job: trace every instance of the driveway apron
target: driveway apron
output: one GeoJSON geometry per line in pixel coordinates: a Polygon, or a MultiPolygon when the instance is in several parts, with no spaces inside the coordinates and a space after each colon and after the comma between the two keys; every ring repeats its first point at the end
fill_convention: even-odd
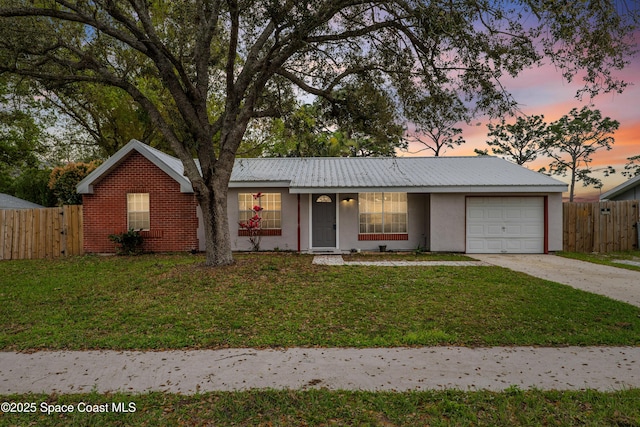
{"type": "Polygon", "coordinates": [[[473,254],[472,257],[486,263],[525,273],[535,277],[567,285],[586,291],[607,296],[613,299],[629,303],[640,307],[640,272],[551,255],[515,255],[491,254],[485,255],[473,254]]]}

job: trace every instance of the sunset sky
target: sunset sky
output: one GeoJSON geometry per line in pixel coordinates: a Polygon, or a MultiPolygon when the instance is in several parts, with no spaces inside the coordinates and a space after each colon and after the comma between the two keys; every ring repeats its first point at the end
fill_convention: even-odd
{"type": "MultiPolygon", "coordinates": [[[[615,142],[611,151],[598,151],[593,157],[593,169],[612,165],[618,172],[610,177],[603,178],[604,186],[601,191],[605,192],[626,180],[620,173],[627,161],[627,157],[640,154],[640,55],[636,55],[627,69],[616,74],[631,84],[622,94],[608,94],[600,95],[591,101],[594,105],[593,109],[599,109],[605,117],[609,117],[620,122],[620,126],[614,135],[615,142]]],[[[526,70],[515,79],[505,82],[506,87],[521,105],[522,112],[528,115],[544,115],[546,123],[554,121],[566,114],[574,107],[579,109],[590,103],[589,99],[577,100],[575,96],[577,89],[581,86],[579,81],[568,84],[557,70],[551,66],[536,69],[526,70]]],[[[444,156],[463,156],[474,155],[474,148],[486,149],[488,118],[479,118],[473,121],[473,126],[464,126],[463,136],[467,143],[452,150],[446,150],[444,156]]],[[[578,184],[576,188],[576,201],[598,198],[600,190],[578,184]]],[[[548,165],[549,159],[542,158],[527,167],[535,169],[548,165]]],[[[417,151],[420,147],[412,146],[409,151],[417,151]]],[[[568,183],[568,178],[556,177],[568,183]]],[[[423,152],[418,155],[426,156],[428,152],[423,152]]]]}

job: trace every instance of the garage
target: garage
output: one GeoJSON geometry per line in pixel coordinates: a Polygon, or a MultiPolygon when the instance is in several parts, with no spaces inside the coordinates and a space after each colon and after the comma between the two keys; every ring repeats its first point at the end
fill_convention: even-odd
{"type": "Polygon", "coordinates": [[[544,197],[466,197],[466,253],[545,253],[545,217],[544,212],[545,202],[544,197]]]}

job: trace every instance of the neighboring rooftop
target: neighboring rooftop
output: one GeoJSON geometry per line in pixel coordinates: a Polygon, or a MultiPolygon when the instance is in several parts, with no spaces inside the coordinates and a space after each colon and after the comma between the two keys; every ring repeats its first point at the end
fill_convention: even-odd
{"type": "MultiPolygon", "coordinates": [[[[242,158],[236,159],[229,187],[249,187],[288,186],[292,193],[307,193],[328,191],[343,192],[383,191],[426,192],[559,192],[566,191],[567,185],[563,182],[496,157],[486,156],[474,157],[409,157],[387,158],[372,157],[330,158],[242,158]]],[[[134,150],[140,153],[180,183],[182,192],[192,192],[190,182],[184,175],[183,165],[178,159],[135,140],[134,139],[77,185],[79,193],[92,193],[92,186],[128,156],[134,150]]]]}
{"type": "Polygon", "coordinates": [[[600,200],[607,200],[612,199],[616,197],[637,186],[640,186],[640,175],[638,175],[624,182],[610,190],[600,195],[600,200]]]}
{"type": "Polygon", "coordinates": [[[43,208],[44,206],[12,196],[4,193],[0,193],[0,209],[12,210],[19,209],[26,209],[43,208]]]}

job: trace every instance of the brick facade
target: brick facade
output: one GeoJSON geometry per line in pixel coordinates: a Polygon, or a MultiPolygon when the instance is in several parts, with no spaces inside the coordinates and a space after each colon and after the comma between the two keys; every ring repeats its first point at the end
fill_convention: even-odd
{"type": "Polygon", "coordinates": [[[173,179],[139,153],[132,151],[130,155],[117,167],[93,185],[93,194],[83,194],[84,240],[84,250],[88,253],[114,253],[116,246],[107,238],[111,234],[127,231],[127,193],[149,193],[150,217],[150,230],[142,233],[144,241],[143,249],[150,252],[189,251],[199,249],[197,236],[198,220],[196,212],[197,202],[193,193],[181,193],[179,184],[173,179]]]}

